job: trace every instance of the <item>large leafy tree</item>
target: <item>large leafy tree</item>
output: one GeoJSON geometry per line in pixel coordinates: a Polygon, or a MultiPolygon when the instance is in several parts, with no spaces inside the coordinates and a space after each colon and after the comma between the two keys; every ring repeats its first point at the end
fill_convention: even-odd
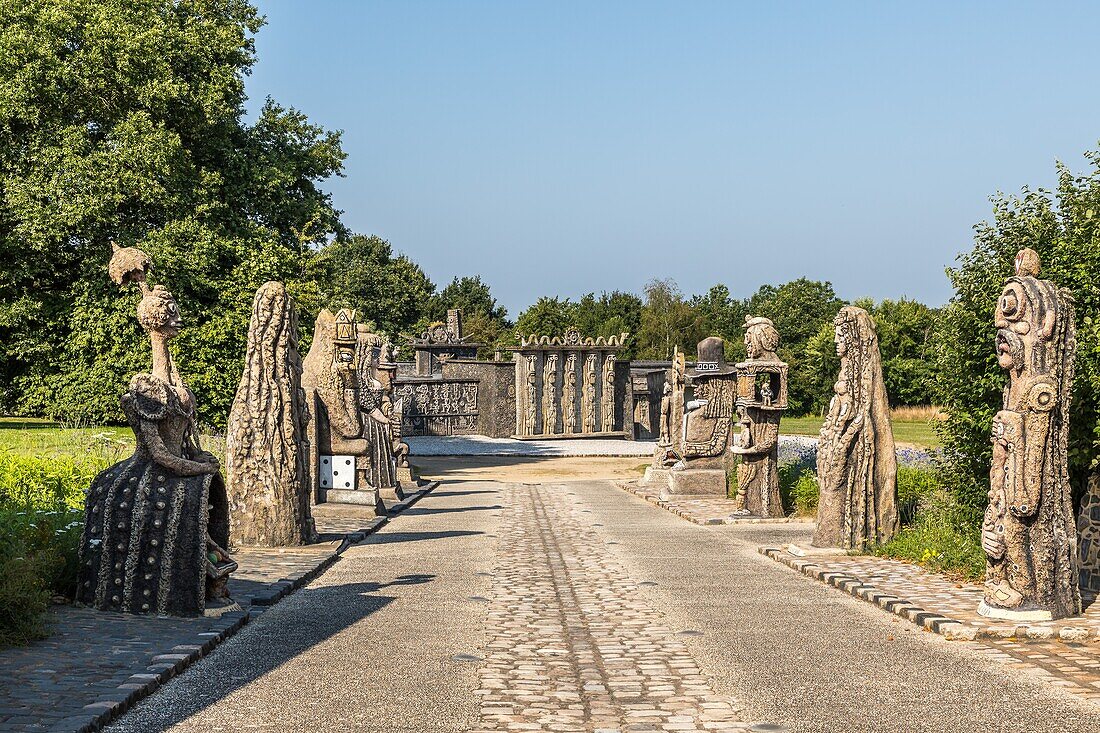
{"type": "Polygon", "coordinates": [[[242,0],[0,0],[0,259],[0,388],[6,408],[96,421],[119,418],[117,398],[129,374],[148,367],[148,349],[133,316],[136,294],[115,292],[104,273],[111,240],[145,249],[155,261],[155,278],[173,289],[189,325],[176,343],[181,369],[198,396],[205,421],[222,422],[238,380],[252,292],[267,279],[284,279],[294,292],[315,290],[301,279],[313,246],[342,231],[338,215],[318,183],[341,172],[343,157],[338,135],[310,123],[303,114],[268,100],[252,124],[244,122],[244,78],[254,61],[253,36],[263,24],[257,10],[242,0]]]}
{"type": "Polygon", "coordinates": [[[514,324],[516,333],[525,337],[533,335],[554,337],[563,335],[567,328],[576,325],[578,308],[576,303],[567,298],[549,297],[543,296],[521,313],[514,324]]]}
{"type": "Polygon", "coordinates": [[[1011,275],[1015,255],[1024,246],[1037,250],[1042,260],[1042,277],[1073,291],[1077,326],[1076,381],[1071,409],[1070,454],[1071,481],[1078,495],[1084,490],[1085,476],[1100,455],[1100,276],[1100,154],[1088,154],[1092,169],[1080,176],[1059,164],[1057,191],[1023,189],[1019,196],[997,195],[993,200],[993,219],[975,226],[974,249],[960,257],[958,266],[947,271],[957,291],[943,313],[943,327],[939,330],[937,355],[939,388],[950,417],[941,427],[945,459],[941,477],[960,497],[979,507],[985,505],[991,449],[988,435],[993,414],[1000,408],[1006,376],[995,360],[994,308],[1006,278],[1011,275]]]}
{"type": "Polygon", "coordinates": [[[509,347],[516,344],[507,317],[507,310],[496,301],[491,292],[490,286],[479,276],[456,277],[445,287],[429,300],[427,310],[419,325],[424,328],[429,322],[444,322],[448,309],[459,309],[463,311],[465,332],[471,342],[485,344],[487,353],[494,347],[509,347]]]}
{"type": "Polygon", "coordinates": [[[676,347],[690,355],[694,355],[698,341],[702,338],[702,321],[699,312],[683,294],[673,279],[653,279],[644,288],[645,301],[641,313],[641,320],[636,347],[639,358],[666,360],[671,358],[676,347]]]}

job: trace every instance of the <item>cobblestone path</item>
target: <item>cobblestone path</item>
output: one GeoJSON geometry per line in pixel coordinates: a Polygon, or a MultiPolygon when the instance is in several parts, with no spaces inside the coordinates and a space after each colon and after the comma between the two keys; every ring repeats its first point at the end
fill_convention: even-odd
{"type": "Polygon", "coordinates": [[[738,721],[738,709],[729,699],[713,694],[704,675],[680,638],[663,623],[662,617],[637,596],[638,586],[611,557],[607,545],[562,487],[512,484],[503,492],[506,505],[488,615],[489,638],[481,671],[479,731],[742,731],[750,727],[738,721]]]}

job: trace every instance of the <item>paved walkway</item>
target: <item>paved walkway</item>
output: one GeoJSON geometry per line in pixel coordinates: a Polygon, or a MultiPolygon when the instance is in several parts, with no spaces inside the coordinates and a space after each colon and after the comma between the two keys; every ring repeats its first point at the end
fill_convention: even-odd
{"type": "Polygon", "coordinates": [[[347,551],[328,572],[251,623],[219,649],[122,717],[112,731],[559,731],[898,731],[1024,731],[1048,733],[1100,730],[1100,707],[1063,688],[1040,666],[993,643],[947,641],[757,554],[757,547],[807,539],[808,527],[797,525],[697,526],[602,481],[527,483],[470,480],[444,484],[394,524],[347,551]]]}

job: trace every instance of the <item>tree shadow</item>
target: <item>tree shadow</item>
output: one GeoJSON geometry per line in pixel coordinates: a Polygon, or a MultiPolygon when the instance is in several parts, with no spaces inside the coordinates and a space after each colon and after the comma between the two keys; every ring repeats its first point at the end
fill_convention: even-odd
{"type": "Polygon", "coordinates": [[[493,505],[486,505],[468,506],[444,508],[431,508],[415,506],[402,512],[408,515],[431,515],[457,513],[473,511],[481,511],[501,509],[504,507],[498,503],[493,505]]]}
{"type": "Polygon", "coordinates": [[[303,588],[291,598],[256,617],[235,636],[224,643],[212,657],[207,657],[155,694],[138,705],[107,729],[116,733],[133,733],[166,729],[183,722],[226,697],[392,603],[397,597],[378,594],[387,588],[427,583],[436,579],[434,574],[410,574],[399,576],[388,582],[370,582],[303,588]]]}
{"type": "Polygon", "coordinates": [[[390,544],[400,542],[414,542],[479,535],[484,535],[483,531],[467,530],[443,530],[439,531],[411,532],[387,532],[383,534],[371,534],[358,544],[390,544]]]}

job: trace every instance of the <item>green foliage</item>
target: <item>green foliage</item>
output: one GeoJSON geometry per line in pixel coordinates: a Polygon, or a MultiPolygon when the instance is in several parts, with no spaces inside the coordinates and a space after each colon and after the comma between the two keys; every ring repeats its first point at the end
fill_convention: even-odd
{"type": "Polygon", "coordinates": [[[808,517],[816,516],[819,496],[819,487],[815,471],[811,470],[789,471],[790,477],[784,475],[784,469],[789,467],[785,466],[780,468],[780,483],[781,493],[784,497],[784,505],[793,508],[794,513],[799,516],[808,517]]]}
{"type": "Polygon", "coordinates": [[[583,335],[589,337],[608,337],[626,332],[630,335],[629,346],[620,352],[620,358],[626,361],[635,357],[637,336],[641,328],[643,303],[639,296],[617,290],[610,293],[604,292],[597,298],[594,293],[585,294],[576,304],[575,324],[583,335]]]}
{"type": "Polygon", "coordinates": [[[645,301],[640,316],[640,324],[635,347],[638,358],[664,360],[671,359],[675,348],[679,347],[685,354],[694,355],[698,343],[704,336],[700,314],[684,296],[675,282],[670,279],[653,279],[644,288],[645,301]]]}
{"type": "MultiPolygon", "coordinates": [[[[915,563],[945,574],[965,580],[978,581],[985,576],[985,555],[980,543],[981,511],[960,503],[954,495],[941,489],[933,488],[919,498],[912,522],[904,526],[889,543],[870,549],[873,554],[915,563]]],[[[911,488],[918,491],[927,489],[926,479],[918,479],[911,488]]],[[[901,476],[899,472],[899,496],[902,488],[901,476]]]]}
{"type": "Polygon", "coordinates": [[[243,1],[155,0],[103,3],[92,0],[0,0],[0,179],[0,259],[0,390],[7,409],[98,422],[121,419],[116,398],[133,372],[148,368],[147,348],[133,316],[136,294],[119,294],[103,273],[112,240],[146,249],[156,264],[154,279],[171,287],[189,324],[178,341],[179,365],[198,398],[204,421],[222,423],[238,381],[252,293],[265,281],[280,278],[294,290],[314,245],[344,230],[319,182],[340,173],[344,156],[338,136],[309,123],[304,114],[267,100],[253,124],[244,123],[244,78],[254,61],[253,35],[263,23],[255,8],[243,1]]]}
{"type": "Polygon", "coordinates": [[[515,332],[525,337],[533,335],[538,336],[561,336],[567,328],[576,325],[578,306],[569,299],[543,296],[519,315],[515,324],[515,332]]]}
{"type": "Polygon", "coordinates": [[[429,299],[426,313],[421,319],[417,329],[424,330],[430,322],[444,322],[449,309],[462,309],[464,316],[464,329],[471,342],[485,344],[487,353],[494,348],[507,348],[515,345],[515,339],[508,322],[506,308],[498,305],[488,285],[479,276],[455,278],[451,283],[429,299]]]}
{"type": "Polygon", "coordinates": [[[354,308],[360,322],[372,324],[374,330],[395,339],[401,334],[413,332],[436,289],[420,267],[403,255],[394,256],[390,243],[376,236],[354,235],[325,245],[315,256],[309,266],[309,280],[317,284],[323,301],[329,309],[354,308]]]}
{"type": "Polygon", "coordinates": [[[1016,253],[1027,246],[1041,254],[1042,276],[1073,292],[1077,325],[1076,380],[1071,411],[1070,454],[1071,483],[1078,494],[1084,491],[1086,472],[1100,454],[1100,276],[1100,154],[1089,153],[1092,169],[1080,177],[1058,164],[1059,183],[1056,192],[1024,188],[1020,196],[996,195],[992,221],[976,225],[974,249],[960,257],[958,267],[947,270],[957,292],[944,311],[937,353],[937,377],[948,419],[940,428],[945,450],[940,474],[945,485],[963,502],[974,507],[985,506],[991,453],[989,428],[994,413],[1000,408],[1006,375],[995,363],[993,310],[1006,278],[1010,276],[1016,253]]]}

